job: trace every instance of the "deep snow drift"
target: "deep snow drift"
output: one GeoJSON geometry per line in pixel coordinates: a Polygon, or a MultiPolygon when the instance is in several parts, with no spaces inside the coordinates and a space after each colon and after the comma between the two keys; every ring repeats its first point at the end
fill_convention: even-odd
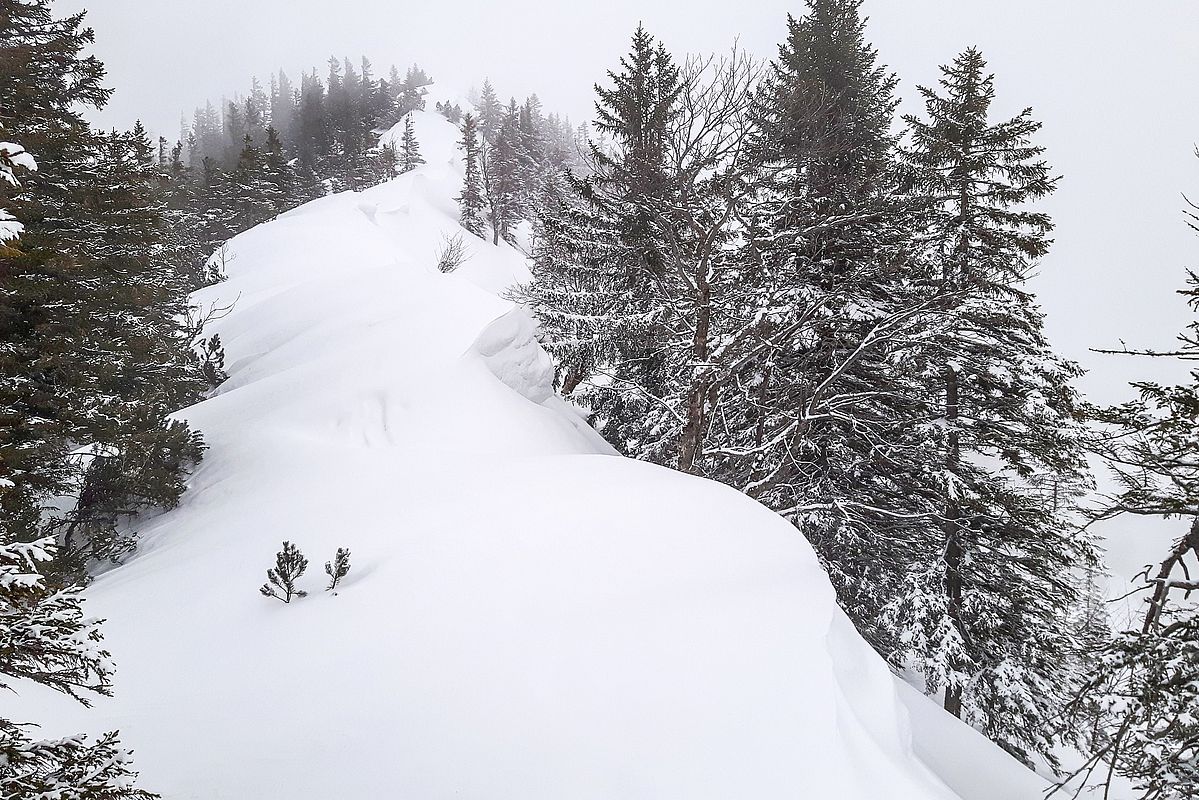
{"type": "Polygon", "coordinates": [[[378,188],[320,199],[233,240],[228,281],[198,294],[198,303],[237,305],[212,328],[226,345],[230,378],[208,401],[181,413],[205,434],[210,449],[180,507],[144,525],[141,550],[129,564],[101,576],[88,591],[88,612],[108,618],[107,641],[118,662],[116,697],[88,710],[24,684],[10,714],[43,722],[46,735],[120,728],[147,786],[168,798],[281,800],[473,798],[499,800],[836,797],[845,800],[1038,797],[1040,781],[919,696],[900,695],[890,673],[847,623],[810,548],[792,526],[729,488],[618,457],[552,392],[552,368],[526,316],[497,294],[525,272],[519,252],[468,237],[470,259],[452,275],[434,269],[444,237],[458,232],[453,198],[461,186],[454,128],[435,114],[415,115],[427,165],[378,188]],[[257,592],[284,538],[299,545],[312,562],[301,584],[311,595],[286,606],[257,592]],[[352,549],[353,568],[335,596],[323,592],[323,565],[340,545],[352,549]]]}

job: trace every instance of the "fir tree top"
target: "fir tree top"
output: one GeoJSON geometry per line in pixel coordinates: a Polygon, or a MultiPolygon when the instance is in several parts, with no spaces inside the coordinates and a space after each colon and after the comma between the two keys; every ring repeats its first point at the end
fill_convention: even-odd
{"type": "Polygon", "coordinates": [[[808,13],[798,20],[788,16],[788,38],[781,45],[759,99],[765,148],[779,159],[807,170],[807,185],[821,197],[849,188],[869,188],[888,168],[895,138],[891,132],[895,106],[896,76],[877,63],[877,52],[865,39],[865,20],[860,13],[861,0],[807,0],[808,13]]]}
{"type": "Polygon", "coordinates": [[[993,75],[987,72],[987,64],[979,50],[970,47],[941,69],[940,92],[919,86],[925,103],[928,122],[911,115],[904,118],[909,127],[912,146],[903,153],[919,189],[943,210],[933,219],[943,240],[952,243],[951,266],[959,278],[985,282],[1012,283],[1023,279],[1032,260],[1045,255],[1051,242],[1047,235],[1053,227],[1048,214],[1013,208],[1044,197],[1053,192],[1057,182],[1043,156],[1044,148],[1031,143],[1031,138],[1041,127],[1029,107],[1008,121],[990,122],[989,115],[995,92],[993,75]]]}
{"type": "Polygon", "coordinates": [[[596,85],[596,129],[614,140],[620,150],[616,156],[610,155],[593,143],[592,150],[597,165],[598,183],[628,187],[632,193],[648,197],[661,196],[666,190],[669,182],[664,171],[669,124],[676,112],[676,105],[683,88],[679,69],[666,49],[640,25],[632,36],[632,49],[620,61],[622,71],[608,71],[611,88],[596,85]]]}

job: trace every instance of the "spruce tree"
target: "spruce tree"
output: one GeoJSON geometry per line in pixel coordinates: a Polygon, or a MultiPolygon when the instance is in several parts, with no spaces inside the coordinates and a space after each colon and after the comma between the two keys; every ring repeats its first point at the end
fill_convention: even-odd
{"type": "Polygon", "coordinates": [[[192,168],[198,168],[204,158],[210,158],[223,164],[225,159],[227,146],[220,114],[210,101],[203,109],[197,108],[194,115],[193,130],[197,146],[190,148],[192,168]]]}
{"type": "MultiPolygon", "coordinates": [[[[97,59],[81,54],[95,37],[83,24],[83,14],[55,20],[46,1],[6,0],[0,6],[0,49],[5,67],[0,76],[0,141],[20,141],[23,152],[36,153],[41,169],[36,173],[24,172],[19,181],[0,180],[0,206],[9,218],[19,219],[25,235],[19,248],[5,247],[2,285],[4,314],[0,318],[0,507],[0,525],[13,536],[36,538],[45,498],[64,491],[72,473],[66,461],[68,428],[66,401],[54,388],[54,379],[43,367],[55,353],[73,352],[81,318],[59,312],[56,323],[49,308],[62,300],[54,294],[68,261],[56,248],[52,237],[42,233],[43,220],[66,216],[64,191],[56,188],[68,179],[59,165],[82,157],[93,142],[82,109],[103,106],[111,93],[103,85],[104,67],[97,59]]],[[[17,225],[9,221],[5,229],[16,232],[17,225]]],[[[11,150],[10,159],[22,158],[11,150]]]]}
{"type": "MultiPolygon", "coordinates": [[[[88,403],[98,399],[86,376],[72,372],[96,356],[84,350],[86,326],[103,323],[103,314],[126,311],[109,298],[122,287],[98,279],[68,236],[80,236],[90,220],[75,206],[82,181],[67,167],[86,162],[99,145],[79,115],[83,106],[104,104],[103,65],[80,52],[92,41],[92,32],[82,26],[83,14],[55,20],[46,1],[0,0],[0,142],[0,230],[0,255],[4,267],[0,281],[0,503],[0,676],[34,681],[88,704],[87,693],[108,694],[111,690],[111,660],[101,645],[99,622],[84,617],[79,594],[57,554],[56,520],[48,514],[50,495],[66,495],[79,478],[78,467],[66,459],[71,441],[88,442],[88,403]],[[84,280],[86,290],[66,293],[53,279],[84,280]],[[11,140],[38,143],[41,164],[11,140]],[[54,227],[58,214],[69,215],[70,235],[54,227]],[[17,227],[8,208],[29,223],[27,232],[17,227]],[[99,295],[83,310],[87,290],[99,295]],[[53,566],[52,581],[43,571],[53,566]],[[13,241],[24,232],[28,240],[13,241]]],[[[35,742],[28,737],[28,727],[0,716],[0,795],[13,797],[146,798],[154,796],[134,787],[128,752],[121,751],[115,732],[91,742],[84,735],[35,742]]],[[[128,138],[106,140],[124,156],[152,166],[152,148],[143,131],[128,138]]],[[[116,270],[128,263],[109,252],[99,256],[116,270]]],[[[96,238],[87,243],[96,251],[104,248],[108,241],[96,238]]],[[[154,380],[143,368],[128,377],[154,380]]],[[[128,191],[128,186],[103,186],[94,190],[128,191]]],[[[130,428],[117,421],[126,445],[130,428]]],[[[134,225],[138,225],[138,200],[132,201],[134,225]]],[[[123,368],[132,367],[126,351],[123,368]]]]}
{"type": "Polygon", "coordinates": [[[265,141],[266,128],[269,123],[270,100],[260,83],[257,77],[252,77],[250,94],[244,99],[244,109],[246,124],[246,132],[257,146],[262,146],[265,141]]]}
{"type": "Polygon", "coordinates": [[[296,128],[295,145],[299,171],[303,174],[315,174],[323,169],[323,163],[329,151],[330,143],[330,134],[324,87],[314,71],[311,75],[305,74],[302,78],[295,124],[296,128]]]}
{"type": "MultiPolygon", "coordinates": [[[[259,148],[255,146],[251,138],[247,133],[235,169],[230,173],[224,210],[237,232],[243,231],[273,219],[285,203],[286,194],[276,176],[269,173],[267,159],[259,148]]],[[[274,166],[278,167],[278,157],[276,153],[274,166]]]]}
{"type": "Polygon", "coordinates": [[[201,439],[185,423],[167,420],[167,415],[198,400],[203,383],[191,349],[191,331],[186,324],[187,294],[191,289],[191,264],[172,263],[164,191],[152,144],[139,124],[132,132],[102,135],[86,161],[76,165],[77,197],[71,205],[71,227],[54,234],[64,252],[72,256],[75,268],[95,274],[87,297],[75,299],[88,316],[77,345],[87,355],[69,366],[76,385],[64,391],[76,454],[70,461],[83,473],[73,493],[75,506],[60,515],[52,515],[46,520],[62,537],[62,559],[75,561],[74,568],[82,572],[89,561],[117,560],[134,545],[136,532],[125,532],[121,524],[147,508],[171,508],[183,493],[186,469],[202,455],[201,439]]]}
{"type": "Polygon", "coordinates": [[[462,139],[459,143],[464,153],[465,172],[462,191],[458,198],[461,226],[473,235],[483,237],[484,230],[483,214],[485,205],[483,193],[477,123],[474,116],[468,112],[462,120],[462,139]]]}
{"type": "Polygon", "coordinates": [[[275,213],[282,213],[301,204],[309,199],[303,191],[277,129],[273,125],[266,128],[262,169],[263,177],[270,187],[264,190],[264,196],[273,204],[275,213]]]}
{"type": "MultiPolygon", "coordinates": [[[[86,706],[90,704],[88,694],[111,695],[112,667],[110,654],[103,649],[100,622],[85,617],[78,589],[54,590],[39,569],[54,558],[55,545],[52,537],[29,543],[14,542],[6,531],[0,529],[0,689],[12,690],[3,679],[26,679],[68,695],[86,706]]],[[[135,788],[130,754],[121,748],[117,732],[104,733],[93,741],[83,735],[47,740],[30,739],[27,726],[0,716],[0,798],[67,797],[82,800],[147,800],[157,796],[135,788]]]]}
{"type": "Polygon", "coordinates": [[[373,64],[363,56],[361,64],[361,76],[363,96],[362,104],[363,124],[365,129],[368,133],[376,130],[383,126],[390,117],[392,113],[386,81],[374,79],[373,64]]]}
{"type": "Polygon", "coordinates": [[[204,285],[206,260],[215,248],[203,238],[204,220],[201,212],[202,202],[194,170],[186,163],[184,142],[179,141],[171,148],[166,163],[159,170],[163,191],[165,228],[170,260],[178,265],[188,289],[194,290],[204,285]]]}
{"type": "Polygon", "coordinates": [[[970,48],[942,70],[941,92],[922,88],[928,121],[907,117],[913,146],[905,154],[918,190],[931,205],[927,222],[935,281],[942,287],[942,313],[930,339],[923,370],[930,412],[938,417],[940,468],[935,486],[942,534],[912,553],[925,568],[909,572],[898,623],[931,690],[943,690],[946,710],[969,720],[1026,762],[1034,752],[1051,759],[1055,744],[1050,723],[1069,690],[1077,647],[1067,619],[1078,598],[1076,575],[1096,561],[1093,545],[1066,511],[1088,483],[1073,381],[1081,371],[1054,355],[1044,335],[1042,315],[1023,285],[1031,267],[1049,248],[1050,218],[1024,206],[1051,193],[1055,182],[1032,137],[1040,127],[1028,109],[1009,121],[992,122],[993,80],[979,51],[970,48]],[[1041,485],[1048,478],[1060,491],[1046,493],[1041,485]]]}
{"type": "MultiPolygon", "coordinates": [[[[725,413],[725,404],[738,395],[732,388],[743,363],[771,349],[761,322],[775,310],[759,305],[739,258],[745,243],[738,220],[748,211],[753,192],[753,163],[744,144],[752,125],[750,105],[759,66],[736,51],[727,60],[690,60],[682,70],[663,70],[659,76],[670,89],[650,104],[669,98],[662,132],[646,137],[640,120],[654,117],[633,112],[612,135],[630,146],[591,159],[598,181],[578,182],[575,196],[550,193],[542,221],[534,283],[528,290],[551,347],[564,361],[563,389],[596,410],[603,432],[624,452],[691,472],[711,475],[706,455],[711,420],[725,413]],[[653,180],[659,187],[648,194],[633,187],[653,180]],[[629,339],[605,353],[616,334],[629,339]],[[655,159],[657,175],[646,161],[655,159]]],[[[638,32],[629,61],[646,60],[637,50],[653,52],[638,32]]],[[[620,99],[622,114],[631,106],[620,99]]]]}
{"type": "Polygon", "coordinates": [[[751,142],[762,176],[748,220],[752,246],[745,248],[745,281],[753,286],[762,307],[780,309],[765,322],[764,338],[777,342],[776,350],[746,363],[739,377],[739,413],[724,425],[731,433],[714,471],[734,485],[794,521],[818,552],[849,616],[880,653],[891,656],[900,644],[895,626],[887,624],[882,611],[895,599],[909,542],[921,538],[936,513],[922,478],[929,466],[924,455],[932,434],[910,366],[932,310],[913,234],[919,229],[919,206],[900,196],[892,124],[895,82],[868,42],[857,0],[809,0],[805,17],[788,19],[787,34],[756,98],[757,129],[751,142]]]}
{"type": "Polygon", "coordinates": [[[280,135],[283,140],[290,142],[294,141],[293,125],[295,112],[295,98],[292,83],[286,74],[281,69],[276,77],[272,77],[270,97],[270,124],[280,135]]]}
{"type": "MultiPolygon", "coordinates": [[[[667,242],[655,225],[669,202],[672,180],[667,163],[667,149],[682,87],[678,68],[667,51],[644,28],[638,27],[619,71],[609,72],[610,87],[597,87],[597,127],[613,141],[611,151],[592,143],[587,154],[591,175],[585,180],[571,178],[572,191],[543,211],[542,235],[534,255],[533,282],[521,291],[539,317],[544,343],[558,361],[563,392],[591,408],[601,432],[623,452],[640,455],[648,434],[645,426],[650,407],[662,393],[669,371],[664,355],[661,322],[664,314],[656,287],[665,270],[667,242]]],[[[505,182],[518,180],[514,141],[519,121],[509,114],[497,137],[488,190],[498,237],[510,225],[510,212],[505,206],[505,182]]]]}
{"type": "Polygon", "coordinates": [[[37,144],[40,166],[13,195],[9,184],[0,185],[0,205],[14,209],[26,228],[18,251],[6,257],[2,282],[5,312],[0,318],[0,410],[6,421],[0,434],[0,524],[16,539],[31,540],[48,532],[60,535],[62,546],[56,568],[80,576],[89,560],[118,558],[132,543],[117,532],[117,523],[148,507],[173,505],[182,491],[184,467],[199,456],[200,442],[181,422],[168,422],[165,415],[194,401],[201,386],[184,322],[190,265],[171,261],[179,252],[167,228],[167,198],[154,147],[140,126],[130,133],[93,134],[80,116],[84,106],[104,104],[103,65],[81,52],[93,38],[79,15],[55,21],[44,3],[14,2],[4,8],[2,38],[6,68],[0,78],[0,107],[4,107],[4,137],[37,144]]]}
{"type": "Polygon", "coordinates": [[[489,80],[484,80],[483,86],[475,106],[484,147],[491,145],[494,141],[504,117],[503,106],[489,80]]]}
{"type": "Polygon", "coordinates": [[[493,230],[493,244],[498,244],[501,239],[512,243],[513,228],[523,217],[527,209],[525,204],[527,172],[516,110],[514,102],[505,117],[486,165],[486,193],[489,206],[489,221],[493,230]]]}
{"type": "Polygon", "coordinates": [[[409,172],[425,162],[420,153],[419,143],[415,134],[414,123],[410,113],[404,117],[404,125],[399,154],[399,164],[401,173],[409,172]]]}
{"type": "Polygon", "coordinates": [[[214,335],[203,340],[197,346],[201,368],[201,373],[209,389],[213,389],[217,387],[227,379],[228,375],[225,370],[225,353],[218,334],[214,335]]]}
{"type": "Polygon", "coordinates": [[[397,102],[397,112],[401,115],[407,115],[414,111],[423,110],[425,106],[424,87],[432,82],[423,69],[414,64],[408,69],[401,85],[397,102]]]}
{"type": "Polygon", "coordinates": [[[222,169],[213,158],[205,156],[196,175],[196,192],[198,199],[194,207],[198,217],[199,237],[208,256],[230,239],[245,230],[244,218],[234,211],[240,191],[233,177],[233,172],[222,169]]]}

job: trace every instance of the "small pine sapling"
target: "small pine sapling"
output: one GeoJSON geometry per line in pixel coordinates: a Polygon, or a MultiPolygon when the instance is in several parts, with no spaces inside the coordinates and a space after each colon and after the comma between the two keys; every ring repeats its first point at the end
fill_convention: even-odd
{"type": "Polygon", "coordinates": [[[325,570],[331,579],[326,590],[336,594],[335,590],[342,578],[346,576],[350,569],[350,551],[345,548],[338,548],[332,561],[326,562],[325,570]]]}
{"type": "Polygon", "coordinates": [[[275,567],[267,571],[268,582],[261,587],[260,591],[264,596],[276,598],[288,604],[293,597],[303,598],[308,593],[295,587],[295,581],[302,576],[309,563],[297,546],[285,541],[282,550],[277,553],[275,567]]]}
{"type": "Polygon", "coordinates": [[[215,334],[213,336],[200,342],[200,352],[199,356],[202,376],[210,388],[215,388],[228,378],[225,368],[225,355],[219,335],[215,334]]]}
{"type": "Polygon", "coordinates": [[[227,280],[227,267],[237,258],[230,250],[227,244],[222,244],[216,252],[205,265],[205,273],[203,283],[205,287],[217,284],[227,280]]]}

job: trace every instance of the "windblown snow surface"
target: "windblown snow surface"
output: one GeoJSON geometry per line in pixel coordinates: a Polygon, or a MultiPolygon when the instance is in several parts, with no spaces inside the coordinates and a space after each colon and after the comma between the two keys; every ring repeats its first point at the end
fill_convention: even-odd
{"type": "Polygon", "coordinates": [[[89,612],[107,619],[107,642],[119,665],[114,696],[89,709],[25,684],[5,713],[41,722],[44,735],[119,728],[146,785],[170,800],[355,800],[459,798],[482,800],[681,800],[771,798],[1033,800],[1044,783],[894,678],[843,617],[813,552],[793,526],[730,488],[617,456],[552,390],[553,368],[527,315],[502,298],[504,288],[528,275],[520,252],[466,236],[469,258],[451,275],[434,267],[445,237],[460,233],[454,199],[461,181],[455,128],[436,114],[417,113],[417,130],[428,164],[379,187],[320,199],[232,240],[227,281],[197,294],[204,307],[236,303],[212,328],[226,348],[230,378],[210,399],[179,414],[204,433],[210,449],[180,507],[143,524],[141,550],[128,564],[102,575],[87,591],[89,612]],[[298,544],[312,562],[300,584],[311,594],[287,606],[257,593],[283,539],[298,544]],[[339,546],[351,548],[353,568],[335,596],[324,591],[323,565],[339,546]]]}

